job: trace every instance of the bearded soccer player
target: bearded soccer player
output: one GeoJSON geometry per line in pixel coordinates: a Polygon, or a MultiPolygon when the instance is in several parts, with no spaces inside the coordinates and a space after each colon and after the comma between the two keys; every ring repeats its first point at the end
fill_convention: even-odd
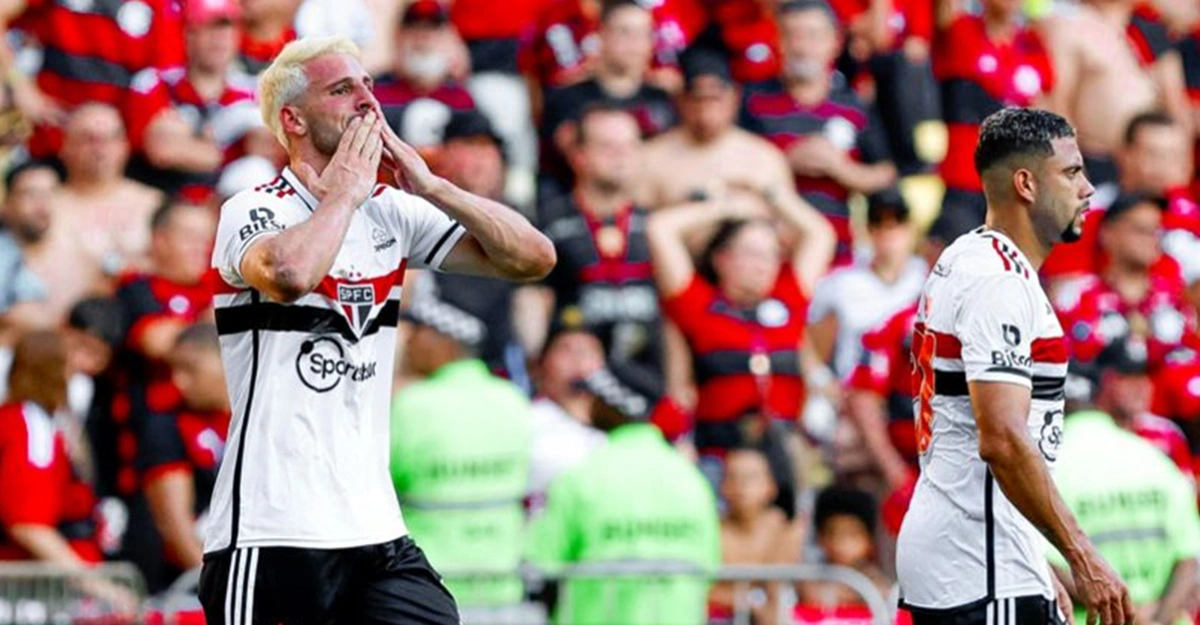
{"type": "Polygon", "coordinates": [[[389,405],[401,283],[407,266],[521,280],[544,278],[556,262],[553,245],[514,210],[465,191],[432,174],[420,156],[387,128],[355,45],[342,38],[297,40],[286,47],[259,79],[263,119],[288,151],[290,164],[276,180],[235,195],[222,206],[213,262],[223,281],[215,298],[216,322],[234,417],[212,501],[199,591],[209,625],[400,624],[459,625],[455,601],[407,533],[389,474],[389,405]],[[381,172],[395,187],[375,184],[381,172]]]}
{"type": "Polygon", "coordinates": [[[915,625],[1058,625],[1071,613],[1070,598],[1049,569],[1043,545],[1046,539],[1069,561],[1077,598],[1087,607],[1089,624],[1120,625],[1135,622],[1127,588],[1097,552],[1063,502],[1049,474],[1061,440],[1067,355],[1059,322],[1039,283],[1037,270],[1055,243],[1078,240],[1084,211],[1094,190],[1087,178],[1073,128],[1063,118],[1042,110],[1008,107],[984,120],[974,158],[987,202],[986,225],[959,237],[941,256],[927,280],[919,302],[913,340],[916,438],[921,474],[898,538],[897,563],[902,605],[912,613],[915,625]]]}

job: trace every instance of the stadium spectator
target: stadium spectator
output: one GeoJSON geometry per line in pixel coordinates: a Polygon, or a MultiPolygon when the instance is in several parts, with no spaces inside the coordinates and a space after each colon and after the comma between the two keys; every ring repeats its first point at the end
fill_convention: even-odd
{"type": "Polygon", "coordinates": [[[0,330],[0,345],[9,345],[22,330],[45,326],[52,322],[44,307],[50,288],[42,273],[46,264],[56,262],[44,254],[47,234],[52,224],[51,199],[62,183],[58,171],[46,162],[29,161],[10,167],[5,176],[5,197],[0,209],[0,272],[0,330]]]}
{"type": "Polygon", "coordinates": [[[1131,194],[1138,193],[1165,200],[1163,247],[1167,253],[1184,262],[1187,253],[1174,250],[1177,245],[1188,246],[1200,236],[1200,208],[1196,204],[1188,187],[1191,173],[1189,165],[1189,138],[1169,115],[1157,111],[1148,111],[1134,116],[1126,129],[1121,149],[1117,156],[1119,167],[1119,188],[1111,189],[1112,193],[1092,198],[1095,210],[1086,214],[1082,238],[1078,243],[1054,249],[1039,273],[1052,283],[1082,274],[1097,273],[1103,265],[1098,237],[1104,209],[1111,205],[1120,192],[1131,194]]]}
{"type": "Polygon", "coordinates": [[[634,193],[641,160],[641,141],[637,121],[630,111],[596,102],[581,113],[570,158],[576,181],[573,193],[548,197],[539,208],[539,227],[556,245],[558,263],[544,282],[535,293],[522,293],[522,301],[537,302],[524,308],[522,323],[531,334],[523,339],[533,354],[540,351],[546,329],[554,322],[574,324],[580,321],[602,339],[609,364],[621,378],[637,377],[647,387],[661,394],[663,353],[660,306],[654,284],[646,235],[647,211],[635,203],[634,193]]]}
{"type": "Polygon", "coordinates": [[[833,233],[796,194],[789,165],[779,150],[764,139],[736,126],[740,90],[733,82],[727,62],[713,51],[691,51],[682,58],[686,85],[677,100],[682,124],[647,143],[642,168],[644,173],[641,192],[650,208],[665,207],[699,199],[719,199],[724,202],[741,202],[767,216],[772,201],[789,203],[810,216],[803,234],[810,257],[803,269],[812,281],[825,272],[832,254],[833,233]]]}
{"type": "MultiPolygon", "coordinates": [[[[501,373],[525,389],[529,386],[523,352],[516,340],[514,330],[513,297],[514,287],[510,282],[494,279],[445,273],[429,272],[419,279],[433,279],[442,298],[474,315],[486,324],[487,332],[478,354],[493,371],[501,373]]],[[[476,110],[453,114],[442,131],[442,144],[429,161],[433,170],[464,190],[495,201],[503,201],[505,166],[503,144],[486,117],[476,110]]]]}
{"type": "MultiPolygon", "coordinates": [[[[114,359],[125,333],[124,307],[113,297],[94,297],[82,300],[72,307],[62,331],[68,350],[68,359],[75,378],[72,383],[83,388],[80,392],[69,387],[69,400],[74,405],[77,397],[83,397],[71,410],[84,414],[86,433],[92,457],[92,484],[98,496],[106,499],[116,495],[116,480],[119,469],[116,438],[117,431],[111,418],[111,409],[116,386],[114,359]],[[74,380],[83,380],[82,385],[74,380]]],[[[118,545],[105,545],[106,553],[111,553],[118,545]]]]}
{"type": "Polygon", "coordinates": [[[1054,303],[1068,337],[1068,346],[1073,357],[1085,361],[1091,360],[1112,341],[1128,335],[1146,341],[1151,371],[1156,371],[1195,340],[1194,320],[1190,319],[1177,266],[1172,263],[1163,268],[1159,261],[1162,255],[1158,240],[1161,230],[1163,203],[1159,200],[1139,195],[1127,195],[1119,198],[1104,212],[1098,235],[1106,261],[1099,274],[1077,278],[1058,287],[1054,303]]]}
{"type": "Polygon", "coordinates": [[[172,194],[187,186],[214,187],[221,167],[246,154],[256,154],[279,162],[281,154],[269,132],[263,124],[254,99],[254,86],[250,77],[233,69],[238,51],[240,8],[236,0],[189,0],[184,7],[186,67],[166,70],[146,69],[135,76],[128,104],[129,136],[136,155],[131,162],[131,176],[172,194]]]}
{"type": "Polygon", "coordinates": [[[113,107],[101,104],[87,104],[75,110],[65,128],[63,147],[60,156],[66,171],[65,183],[52,200],[53,221],[46,243],[43,279],[54,286],[47,301],[47,314],[58,324],[76,301],[88,295],[112,293],[121,272],[145,268],[150,239],[149,218],[162,201],[162,193],[123,177],[129,150],[121,118],[113,107]]]}
{"type": "Polygon", "coordinates": [[[529,494],[529,509],[535,513],[541,512],[548,488],[559,475],[581,463],[595,450],[605,444],[606,436],[592,426],[592,411],[596,399],[581,383],[605,366],[604,351],[599,338],[581,326],[556,325],[551,330],[535,371],[538,395],[531,408],[533,437],[529,494]]]}
{"type": "MultiPolygon", "coordinates": [[[[1195,607],[1197,577],[1197,558],[1200,554],[1200,524],[1193,487],[1160,450],[1127,430],[1135,426],[1128,408],[1148,401],[1149,386],[1142,373],[1147,365],[1144,346],[1136,342],[1116,341],[1098,357],[1092,379],[1097,397],[1093,403],[1085,394],[1076,396],[1062,432],[1055,480],[1067,505],[1076,516],[1083,531],[1092,536],[1098,550],[1126,582],[1140,622],[1174,625],[1188,624],[1187,611],[1195,607]],[[1112,414],[1104,413],[1100,403],[1118,409],[1112,414]]],[[[1051,563],[1065,571],[1063,557],[1050,550],[1051,563]]],[[[1069,575],[1061,575],[1069,591],[1074,592],[1069,575]]],[[[1076,621],[1086,616],[1077,610],[1076,621]]]]}
{"type": "Polygon", "coordinates": [[[913,406],[911,350],[916,308],[915,303],[896,313],[877,327],[862,335],[860,359],[846,380],[846,397],[844,407],[846,420],[855,427],[862,449],[882,475],[888,487],[893,490],[901,489],[915,480],[918,462],[913,416],[913,406]]]}
{"type": "Polygon", "coordinates": [[[692,575],[569,580],[562,585],[555,621],[580,625],[703,623],[709,584],[706,577],[720,564],[719,524],[714,494],[701,473],[664,440],[659,430],[643,421],[647,406],[639,397],[627,395],[610,373],[602,370],[584,380],[585,387],[598,398],[592,416],[593,425],[608,433],[608,443],[571,470],[559,476],[549,490],[545,512],[531,525],[527,556],[532,564],[553,574],[567,565],[612,562],[674,563],[696,568],[692,575]]]}
{"type": "Polygon", "coordinates": [[[241,36],[238,56],[241,70],[256,76],[265,69],[288,43],[296,39],[295,20],[302,0],[241,0],[242,7],[241,36]]]}
{"type": "Polygon", "coordinates": [[[711,22],[708,30],[701,36],[696,44],[727,53],[734,78],[740,83],[750,83],[771,80],[779,76],[782,70],[784,56],[781,50],[779,31],[774,11],[780,0],[708,0],[711,22]]]}
{"type": "MultiPolygon", "coordinates": [[[[1178,45],[1185,85],[1185,89],[1188,97],[1190,117],[1193,128],[1200,128],[1200,24],[1195,29],[1181,38],[1178,45]]],[[[1200,169],[1200,137],[1196,137],[1192,145],[1192,171],[1188,172],[1193,194],[1200,190],[1200,183],[1197,182],[1200,169]]]]}
{"type": "MultiPolygon", "coordinates": [[[[695,394],[695,444],[710,478],[718,479],[723,451],[744,444],[743,426],[765,418],[791,423],[798,419],[805,400],[805,382],[800,364],[810,286],[799,268],[807,261],[804,246],[785,251],[771,223],[760,218],[749,218],[727,205],[709,203],[685,205],[652,214],[648,231],[655,272],[665,311],[685,336],[691,352],[691,366],[669,372],[673,394],[679,399],[695,394]],[[715,225],[715,229],[696,265],[684,240],[701,229],[708,231],[715,225]]],[[[778,220],[794,228],[803,228],[803,216],[784,204],[774,206],[778,220]]]]}
{"type": "MultiPolygon", "coordinates": [[[[876,502],[870,493],[856,489],[834,486],[821,491],[816,500],[813,513],[813,525],[822,562],[829,565],[846,567],[857,571],[873,582],[882,596],[890,594],[892,582],[884,574],[878,562],[875,535],[878,522],[876,502]]],[[[794,625],[865,625],[874,622],[864,599],[848,587],[838,582],[813,581],[799,583],[798,602],[794,612],[794,625]]]]}
{"type": "MultiPolygon", "coordinates": [[[[17,344],[8,379],[8,399],[0,409],[0,488],[5,493],[0,502],[0,560],[36,560],[73,570],[82,570],[103,560],[96,537],[95,497],[90,487],[78,478],[55,414],[66,405],[68,364],[66,347],[61,336],[49,329],[26,333],[17,344]]],[[[84,590],[126,613],[134,608],[132,593],[96,578],[81,582],[84,590]]]]}
{"type": "Polygon", "coordinates": [[[73,109],[87,103],[101,103],[122,109],[134,75],[145,68],[168,68],[182,65],[184,58],[182,31],[177,8],[169,0],[146,0],[131,4],[122,3],[99,10],[92,4],[64,2],[53,0],[8,3],[0,16],[0,24],[25,33],[41,50],[41,62],[32,81],[16,64],[15,56],[7,45],[0,52],[0,73],[13,91],[14,104],[36,125],[27,147],[35,158],[52,158],[63,147],[62,126],[73,109]]]}
{"type": "Polygon", "coordinates": [[[1157,108],[1162,109],[1179,121],[1188,137],[1192,130],[1180,57],[1162,23],[1135,11],[1137,0],[1083,0],[1071,10],[1051,16],[1041,25],[1054,65],[1054,84],[1048,106],[1071,120],[1078,129],[1080,146],[1088,162],[1088,175],[1098,188],[1117,183],[1118,173],[1115,158],[1120,146],[1122,134],[1131,119],[1140,112],[1157,108]]]}
{"type": "Polygon", "coordinates": [[[448,122],[452,113],[475,110],[475,103],[468,91],[453,75],[453,46],[457,40],[449,21],[449,11],[437,0],[417,0],[408,5],[396,27],[392,71],[377,78],[374,91],[390,124],[402,138],[420,149],[438,144],[437,130],[448,122]]]}
{"type": "MultiPolygon", "coordinates": [[[[726,565],[790,565],[800,563],[806,537],[806,528],[803,521],[791,519],[774,505],[778,490],[767,455],[755,448],[741,448],[730,451],[726,459],[726,470],[719,490],[727,508],[720,524],[722,563],[726,565]]],[[[777,585],[767,585],[764,592],[751,592],[750,601],[758,603],[752,609],[754,622],[759,625],[774,625],[780,599],[777,585]]],[[[722,583],[714,586],[709,598],[709,623],[732,618],[736,591],[732,584],[722,583]]]]}
{"type": "Polygon", "coordinates": [[[924,260],[913,254],[916,234],[909,218],[909,208],[899,193],[886,196],[873,196],[869,202],[867,214],[867,230],[870,242],[870,257],[832,273],[817,283],[808,312],[809,345],[821,363],[828,363],[838,380],[845,379],[860,360],[862,334],[916,301],[924,282],[927,268],[924,260]],[[868,301],[873,303],[868,307],[861,304],[868,301]]]}
{"type": "Polygon", "coordinates": [[[644,138],[656,135],[672,127],[677,120],[669,93],[647,83],[653,51],[653,15],[635,0],[617,0],[603,4],[597,56],[592,68],[592,77],[579,83],[549,91],[545,94],[543,114],[539,124],[543,139],[541,167],[542,183],[540,191],[543,195],[563,192],[571,188],[571,174],[559,164],[577,143],[578,122],[581,114],[591,104],[601,102],[629,109],[637,119],[644,138]]]}
{"type": "Polygon", "coordinates": [[[137,541],[151,543],[158,558],[139,563],[150,594],[160,593],[185,572],[200,566],[202,561],[202,533],[219,466],[225,449],[231,415],[220,356],[217,330],[211,323],[197,323],[179,333],[168,356],[173,384],[180,390],[181,402],[168,411],[147,416],[138,435],[137,469],[141,477],[141,488],[153,522],[150,526],[130,526],[130,534],[138,534],[137,541]]]}
{"type": "Polygon", "coordinates": [[[460,606],[493,606],[519,603],[524,593],[519,579],[508,575],[519,565],[524,541],[524,515],[522,504],[529,478],[531,432],[529,402],[516,386],[491,374],[484,363],[473,356],[487,333],[482,321],[442,299],[426,285],[416,291],[406,315],[413,325],[405,352],[406,367],[422,379],[401,389],[394,398],[391,411],[391,475],[408,529],[443,576],[460,606]],[[455,571],[494,572],[496,577],[455,579],[455,571]]]}
{"type": "Polygon", "coordinates": [[[886,189],[895,182],[896,169],[890,160],[886,139],[874,113],[862,103],[831,65],[837,56],[841,37],[836,19],[828,5],[821,0],[791,0],[780,6],[779,21],[786,64],[782,79],[748,88],[743,105],[744,125],[768,139],[784,150],[795,176],[796,190],[829,220],[837,235],[838,246],[834,259],[835,266],[849,265],[853,259],[853,241],[847,201],[851,192],[870,194],[886,189]]]}
{"type": "Polygon", "coordinates": [[[1053,63],[1038,32],[1026,24],[1021,4],[1004,0],[982,0],[980,16],[959,11],[957,0],[938,0],[932,68],[942,93],[942,116],[947,132],[947,151],[939,169],[946,188],[939,216],[932,227],[930,235],[940,248],[950,244],[960,235],[984,223],[985,206],[981,183],[973,165],[973,155],[982,121],[988,115],[1006,106],[1028,106],[1044,104],[1054,84],[1053,63]]]}

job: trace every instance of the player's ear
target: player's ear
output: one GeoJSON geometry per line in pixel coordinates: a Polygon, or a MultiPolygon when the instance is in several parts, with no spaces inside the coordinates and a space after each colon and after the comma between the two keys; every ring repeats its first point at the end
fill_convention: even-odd
{"type": "Polygon", "coordinates": [[[1035,202],[1037,194],[1037,180],[1032,170],[1022,167],[1017,167],[1012,174],[1012,181],[1014,193],[1022,200],[1026,203],[1031,204],[1035,202]]]}
{"type": "Polygon", "coordinates": [[[307,127],[306,122],[303,118],[298,109],[290,105],[284,105],[280,112],[280,118],[283,128],[287,134],[302,136],[307,134],[307,127]]]}

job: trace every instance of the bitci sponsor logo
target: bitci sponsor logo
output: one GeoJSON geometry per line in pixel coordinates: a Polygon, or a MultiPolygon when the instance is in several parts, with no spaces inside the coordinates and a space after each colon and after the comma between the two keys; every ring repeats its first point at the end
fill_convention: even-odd
{"type": "Polygon", "coordinates": [[[345,349],[339,340],[332,336],[317,336],[304,341],[301,345],[296,362],[296,371],[302,383],[312,390],[322,393],[330,391],[339,386],[344,379],[348,379],[352,382],[361,382],[374,378],[377,372],[377,362],[356,363],[347,356],[345,349]]]}

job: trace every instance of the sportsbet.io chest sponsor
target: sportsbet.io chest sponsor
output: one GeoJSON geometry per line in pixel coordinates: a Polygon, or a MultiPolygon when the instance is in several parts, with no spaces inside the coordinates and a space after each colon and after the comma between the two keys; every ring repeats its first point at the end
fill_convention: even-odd
{"type": "Polygon", "coordinates": [[[333,336],[317,336],[304,341],[301,345],[296,361],[296,372],[303,384],[314,391],[322,393],[335,389],[346,379],[354,383],[368,381],[377,375],[377,362],[356,363],[348,357],[345,348],[339,339],[333,336]]]}

